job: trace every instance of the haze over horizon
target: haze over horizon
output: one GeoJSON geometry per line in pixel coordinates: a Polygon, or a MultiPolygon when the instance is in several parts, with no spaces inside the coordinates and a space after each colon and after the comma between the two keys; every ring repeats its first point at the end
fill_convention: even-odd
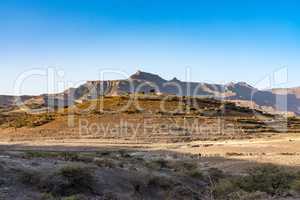
{"type": "MultiPolygon", "coordinates": [[[[236,82],[243,81],[255,86],[262,80],[283,68],[287,69],[288,81],[273,87],[287,87],[300,86],[300,67],[299,55],[300,51],[300,15],[298,11],[300,4],[296,1],[285,1],[281,0],[261,2],[257,0],[240,2],[236,0],[226,1],[200,1],[192,0],[182,3],[174,1],[132,1],[122,0],[100,1],[92,0],[88,2],[81,0],[73,1],[45,0],[41,1],[35,0],[2,0],[0,4],[0,53],[0,72],[2,76],[0,80],[0,94],[13,94],[15,80],[23,72],[33,69],[40,69],[45,70],[48,66],[64,71],[63,81],[77,83],[81,81],[99,79],[99,70],[106,69],[120,70],[131,76],[136,70],[140,70],[157,74],[166,79],[176,77],[181,80],[186,80],[185,68],[190,68],[190,80],[199,82],[220,83],[236,82]]],[[[24,94],[40,94],[46,91],[44,78],[38,77],[30,77],[23,86],[24,94]]],[[[119,77],[112,75],[111,80],[119,77]]]]}

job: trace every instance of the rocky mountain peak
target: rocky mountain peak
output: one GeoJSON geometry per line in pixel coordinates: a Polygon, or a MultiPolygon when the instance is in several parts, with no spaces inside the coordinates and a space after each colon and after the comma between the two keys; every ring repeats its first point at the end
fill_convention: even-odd
{"type": "Polygon", "coordinates": [[[245,82],[240,82],[234,83],[236,82],[232,82],[226,85],[228,88],[243,88],[252,89],[256,89],[254,87],[245,82]]]}
{"type": "Polygon", "coordinates": [[[182,82],[180,80],[175,77],[168,82],[182,82]]]}
{"type": "Polygon", "coordinates": [[[165,82],[167,81],[163,79],[158,75],[154,74],[145,72],[138,70],[136,73],[130,76],[130,79],[137,80],[139,80],[151,82],[158,84],[160,84],[165,82]]]}

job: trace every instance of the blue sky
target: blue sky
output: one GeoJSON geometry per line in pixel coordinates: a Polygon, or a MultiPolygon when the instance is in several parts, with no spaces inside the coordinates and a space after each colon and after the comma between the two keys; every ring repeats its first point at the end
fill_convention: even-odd
{"type": "MultiPolygon", "coordinates": [[[[64,71],[64,81],[70,81],[75,82],[87,80],[98,79],[100,69],[108,69],[121,70],[129,74],[134,73],[138,69],[159,74],[168,80],[175,76],[184,80],[186,66],[191,70],[190,80],[221,83],[244,81],[254,85],[275,71],[286,66],[288,70],[288,82],[273,87],[300,86],[300,17],[298,1],[278,0],[269,1],[247,0],[208,1],[204,0],[187,0],[183,1],[159,0],[0,0],[0,94],[12,94],[15,81],[21,73],[33,69],[45,69],[50,66],[64,71]]],[[[32,77],[25,81],[23,88],[23,93],[34,94],[46,92],[44,77],[32,77]]],[[[114,74],[108,78],[119,78],[114,74]]]]}

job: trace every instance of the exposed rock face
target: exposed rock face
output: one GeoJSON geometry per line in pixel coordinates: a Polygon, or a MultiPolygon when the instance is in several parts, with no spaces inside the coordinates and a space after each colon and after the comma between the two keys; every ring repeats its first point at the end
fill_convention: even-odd
{"type": "Polygon", "coordinates": [[[168,81],[163,79],[159,76],[155,74],[147,73],[148,72],[137,71],[136,73],[130,76],[130,79],[135,80],[150,82],[154,83],[158,85],[161,85],[168,81]]]}
{"type": "MultiPolygon", "coordinates": [[[[283,93],[281,89],[274,89],[274,91],[265,91],[259,90],[251,86],[244,82],[234,83],[230,83],[225,85],[194,82],[187,82],[181,81],[176,78],[168,81],[155,74],[139,71],[138,71],[127,79],[121,80],[89,81],[77,88],[71,88],[62,93],[50,95],[49,94],[41,95],[43,97],[45,105],[51,106],[67,106],[73,103],[77,100],[84,99],[94,99],[102,95],[107,95],[114,96],[135,93],[156,93],[183,96],[214,97],[212,98],[231,100],[235,101],[239,100],[244,101],[252,101],[257,105],[263,107],[270,107],[279,111],[289,111],[299,114],[300,100],[296,97],[300,95],[300,90],[293,89],[289,89],[287,93],[283,93]]],[[[0,105],[14,105],[14,96],[0,96],[0,105]]],[[[21,98],[27,101],[34,97],[25,96],[21,98]]]]}

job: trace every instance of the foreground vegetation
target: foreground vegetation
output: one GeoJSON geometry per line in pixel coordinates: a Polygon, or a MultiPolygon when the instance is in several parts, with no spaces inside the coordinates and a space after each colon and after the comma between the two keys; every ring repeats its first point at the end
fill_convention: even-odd
{"type": "Polygon", "coordinates": [[[290,169],[272,165],[259,165],[250,168],[239,174],[235,174],[211,167],[203,167],[203,162],[191,156],[182,156],[175,154],[167,155],[163,153],[122,150],[114,151],[84,152],[49,152],[37,151],[15,152],[2,152],[0,159],[0,191],[6,187],[6,193],[0,193],[6,199],[27,199],[41,199],[46,200],[73,199],[163,199],[212,199],[221,200],[258,199],[281,198],[298,199],[300,192],[300,172],[294,169],[290,169]]]}

